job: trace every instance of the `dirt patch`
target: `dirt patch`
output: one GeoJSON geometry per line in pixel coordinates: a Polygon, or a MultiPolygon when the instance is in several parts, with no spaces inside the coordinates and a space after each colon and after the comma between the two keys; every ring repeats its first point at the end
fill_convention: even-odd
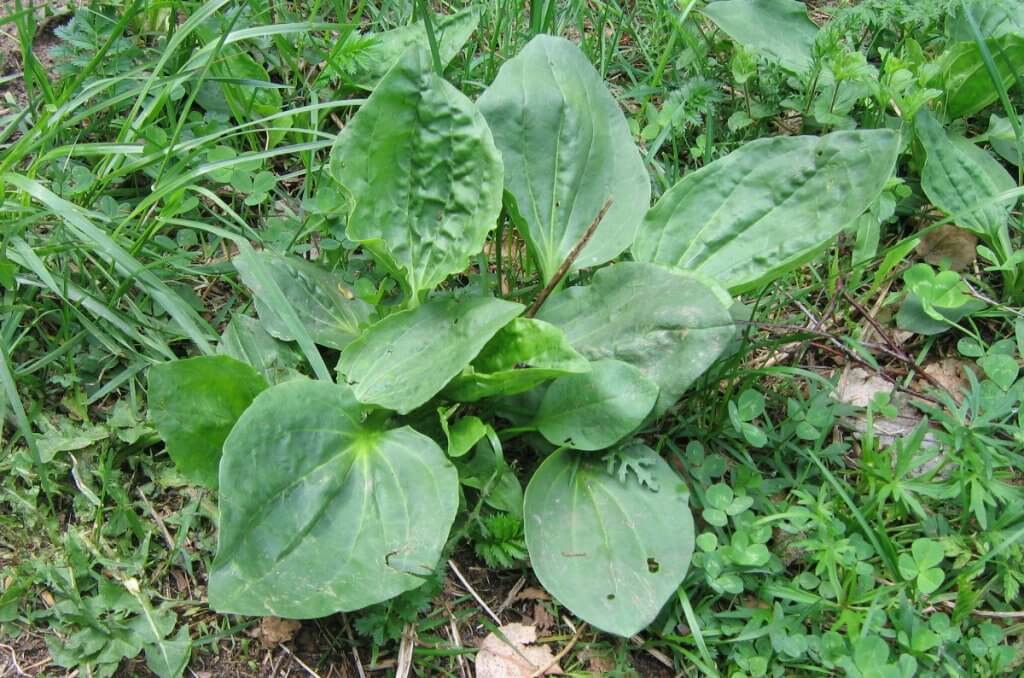
{"type": "MultiPolygon", "coordinates": [[[[0,79],[16,76],[0,85],[0,116],[19,111],[25,107],[28,102],[24,84],[22,56],[17,26],[13,22],[0,26],[0,79]]],[[[35,9],[36,32],[33,37],[32,52],[50,78],[54,79],[54,61],[50,54],[50,49],[60,41],[52,32],[70,19],[74,3],[62,0],[35,9]]],[[[14,0],[0,0],[0,18],[9,18],[17,12],[14,0]]]]}

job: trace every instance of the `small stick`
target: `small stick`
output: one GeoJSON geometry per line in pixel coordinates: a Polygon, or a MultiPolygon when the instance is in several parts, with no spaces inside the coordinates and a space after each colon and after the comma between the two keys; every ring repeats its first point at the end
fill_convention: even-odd
{"type": "Polygon", "coordinates": [[[525,577],[521,577],[511,589],[502,604],[498,607],[497,612],[499,615],[512,604],[520,591],[524,586],[526,582],[525,577]]]}
{"type": "Polygon", "coordinates": [[[320,678],[320,676],[314,671],[291,651],[286,645],[282,644],[279,646],[296,661],[308,674],[314,678],[320,678]]]}
{"type": "Polygon", "coordinates": [[[545,675],[547,671],[557,664],[560,660],[564,658],[576,643],[582,633],[587,627],[587,623],[582,623],[576,630],[573,636],[565,646],[544,666],[536,670],[530,674],[529,678],[536,678],[545,675]]]}
{"type": "Polygon", "coordinates": [[[613,199],[609,197],[604,204],[592,222],[561,264],[552,278],[542,290],[525,314],[525,318],[533,318],[552,291],[554,290],[568,272],[569,269],[593,235],[613,203],[613,199]]]}
{"type": "Polygon", "coordinates": [[[21,666],[19,665],[15,649],[8,645],[0,644],[0,648],[4,649],[10,653],[13,666],[18,675],[22,676],[26,676],[30,675],[22,670],[21,666]]]}
{"type": "Polygon", "coordinates": [[[464,577],[453,560],[448,560],[448,564],[463,586],[473,597],[476,601],[499,626],[503,625],[500,618],[495,614],[477,593],[464,577]]]}
{"type": "Polygon", "coordinates": [[[403,628],[397,662],[396,674],[396,678],[407,678],[411,669],[416,633],[415,624],[409,623],[403,628]]]}
{"type": "Polygon", "coordinates": [[[361,660],[359,656],[358,651],[354,646],[352,652],[355,659],[356,667],[360,678],[366,678],[366,675],[362,665],[361,660]]]}

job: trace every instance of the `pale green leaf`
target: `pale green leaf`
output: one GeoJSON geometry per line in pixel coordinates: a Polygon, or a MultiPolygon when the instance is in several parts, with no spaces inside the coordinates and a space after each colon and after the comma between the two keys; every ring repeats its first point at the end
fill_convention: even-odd
{"type": "Polygon", "coordinates": [[[881,192],[893,170],[899,148],[899,135],[887,130],[836,132],[823,136],[774,137],[756,140],[688,175],[666,192],[646,215],[632,250],[637,259],[702,273],[731,290],[742,290],[767,282],[807,258],[866,210],[881,192]]]}
{"type": "Polygon", "coordinates": [[[387,599],[418,586],[435,570],[458,506],[458,479],[454,468],[435,442],[408,427],[383,431],[363,425],[363,409],[348,387],[304,379],[278,385],[261,394],[244,414],[225,443],[221,472],[219,547],[210,577],[209,602],[218,612],[296,618],[313,618],[358,609],[387,599]]]}
{"type": "Polygon", "coordinates": [[[523,310],[523,305],[489,297],[467,297],[462,299],[445,298],[434,300],[412,309],[393,314],[372,326],[346,348],[339,361],[338,369],[361,402],[378,405],[405,414],[425,403],[438,392],[471,361],[497,332],[523,310]]]}
{"type": "Polygon", "coordinates": [[[608,198],[614,202],[573,265],[576,269],[607,263],[628,248],[651,198],[647,172],[621,110],[603,80],[577,46],[561,38],[539,34],[517,56],[507,61],[478,103],[492,130],[505,164],[505,186],[511,215],[539,266],[544,280],[548,281],[591,224],[608,198]]]}
{"type": "Polygon", "coordinates": [[[270,297],[263,274],[269,275],[311,339],[318,344],[341,350],[360,334],[362,326],[367,323],[373,309],[369,304],[356,298],[351,290],[334,274],[315,263],[266,251],[251,250],[240,254],[232,260],[243,281],[253,292],[257,312],[263,325],[272,336],[285,341],[298,340],[296,333],[278,306],[268,301],[270,297]]]}
{"type": "Polygon", "coordinates": [[[515,318],[492,338],[467,369],[447,386],[444,394],[453,400],[469,402],[495,396],[508,396],[527,391],[544,382],[562,376],[590,371],[590,362],[571,347],[564,333],[559,328],[540,320],[524,318],[515,318]]]}
{"type": "Polygon", "coordinates": [[[278,383],[301,375],[297,370],[302,357],[291,344],[279,340],[270,335],[256,318],[240,314],[234,316],[223,333],[217,347],[217,353],[228,356],[251,366],[266,378],[269,383],[278,383]]]}
{"type": "Polygon", "coordinates": [[[1012,205],[1006,202],[999,203],[995,198],[1002,193],[1015,188],[1015,183],[1008,173],[982,149],[977,148],[965,140],[960,144],[944,130],[927,109],[922,109],[914,119],[915,130],[926,153],[926,160],[921,179],[923,190],[930,201],[947,215],[957,215],[957,224],[984,237],[991,238],[1005,227],[1012,205]]]}
{"type": "Polygon", "coordinates": [[[597,271],[589,285],[568,288],[551,296],[537,316],[561,328],[575,349],[591,360],[614,359],[634,365],[659,386],[660,392],[656,413],[660,414],[675,403],[692,382],[705,372],[727,347],[735,332],[734,322],[729,312],[731,301],[725,292],[699,277],[644,263],[621,263],[597,271]]]}
{"type": "Polygon", "coordinates": [[[800,75],[808,73],[813,66],[812,51],[819,28],[807,17],[807,5],[796,0],[721,0],[708,4],[702,11],[736,42],[777,62],[785,69],[800,75]]]}
{"type": "MultiPolygon", "coordinates": [[[[358,41],[362,44],[341,46],[338,51],[345,51],[345,46],[354,53],[350,63],[344,64],[342,68],[343,77],[362,89],[373,91],[379,82],[409,48],[418,45],[425,49],[429,46],[425,25],[422,20],[405,26],[382,32],[350,37],[349,42],[358,41]]],[[[479,22],[480,12],[478,8],[469,8],[448,16],[433,16],[432,23],[442,68],[447,66],[458,53],[475,30],[479,22]]]]}
{"type": "Polygon", "coordinates": [[[563,450],[548,457],[531,479],[525,495],[525,535],[532,565],[541,585],[575,614],[598,628],[622,636],[632,636],[650,624],[679,586],[687,572],[694,546],[694,532],[686,485],[658,455],[644,445],[631,445],[621,453],[642,461],[660,489],[655,492],[629,476],[624,483],[610,473],[599,457],[563,450]]]}

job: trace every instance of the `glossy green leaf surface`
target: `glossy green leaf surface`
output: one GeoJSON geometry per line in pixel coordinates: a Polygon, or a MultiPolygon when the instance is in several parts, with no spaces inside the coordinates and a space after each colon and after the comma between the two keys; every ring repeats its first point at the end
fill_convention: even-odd
{"type": "Polygon", "coordinates": [[[950,136],[927,110],[923,108],[914,119],[915,130],[926,153],[926,161],[922,173],[922,188],[930,201],[947,215],[957,215],[957,224],[976,233],[990,237],[1006,225],[1012,205],[1006,202],[996,202],[995,197],[1016,187],[1014,180],[998,162],[984,151],[963,138],[950,136]]]}
{"type": "Polygon", "coordinates": [[[656,412],[661,413],[676,402],[690,384],[699,377],[726,348],[735,332],[734,322],[729,312],[731,300],[723,290],[699,277],[644,263],[621,263],[597,271],[590,285],[568,288],[551,296],[537,316],[560,327],[577,350],[591,360],[614,359],[634,365],[659,386],[660,392],[656,412]]]}
{"type": "MultiPolygon", "coordinates": [[[[360,41],[360,46],[349,49],[355,54],[351,61],[343,69],[342,76],[360,88],[372,91],[408,48],[418,45],[425,49],[429,47],[427,32],[423,20],[396,29],[352,38],[360,41]]],[[[434,16],[431,21],[437,43],[439,56],[442,66],[446,66],[458,53],[475,30],[479,22],[479,10],[474,7],[446,16],[434,16]]]]}
{"type": "Polygon", "coordinates": [[[251,366],[271,383],[278,383],[301,375],[297,370],[301,361],[301,356],[293,345],[279,340],[269,334],[257,318],[240,314],[234,316],[223,333],[217,347],[217,353],[228,356],[251,366]]]}
{"type": "Polygon", "coordinates": [[[458,480],[454,468],[434,441],[407,427],[385,431],[366,427],[362,422],[363,409],[348,387],[317,381],[293,381],[270,388],[253,402],[225,442],[221,473],[219,545],[209,584],[209,604],[219,612],[299,618],[313,618],[366,607],[418,586],[436,566],[458,506],[458,480]]]}
{"type": "Polygon", "coordinates": [[[480,490],[487,488],[485,503],[496,509],[521,516],[523,508],[523,489],[518,479],[505,459],[500,444],[496,436],[492,435],[476,443],[473,455],[456,460],[460,482],[465,486],[480,490]]]}
{"type": "MultiPolygon", "coordinates": [[[[988,73],[979,44],[973,41],[954,43],[942,56],[939,73],[929,81],[929,85],[943,89],[945,93],[941,99],[944,103],[946,116],[951,119],[973,115],[997,101],[999,97],[998,90],[988,73]]],[[[1021,64],[1024,64],[1024,34],[1007,33],[997,37],[985,39],[985,43],[991,53],[1003,85],[1008,90],[1014,87],[1020,75],[1021,64]]]]}
{"type": "Polygon", "coordinates": [[[347,237],[364,245],[405,284],[410,295],[432,289],[448,276],[466,268],[469,257],[481,251],[488,232],[495,227],[501,207],[503,167],[489,129],[474,103],[432,71],[430,54],[419,46],[408,49],[339,136],[331,152],[331,175],[348,191],[351,201],[347,237]]]}
{"type": "Polygon", "coordinates": [[[560,378],[554,381],[546,391],[533,424],[548,441],[556,445],[564,445],[580,450],[600,450],[610,447],[637,429],[650,413],[658,399],[659,386],[635,366],[616,360],[602,360],[592,363],[590,372],[560,378]]]}
{"type": "Polygon", "coordinates": [[[808,18],[806,5],[796,0],[721,0],[708,4],[702,11],[736,42],[745,47],[775,60],[784,68],[796,74],[805,74],[813,68],[812,51],[819,28],[808,18]]]}
{"type": "Polygon", "coordinates": [[[731,290],[745,289],[771,279],[823,245],[868,208],[881,191],[894,168],[899,147],[899,137],[888,129],[831,133],[825,136],[775,137],[754,141],[684,177],[661,197],[645,218],[632,249],[637,259],[702,273],[731,290]]]}
{"type": "Polygon", "coordinates": [[[287,341],[298,339],[279,310],[267,301],[266,282],[260,273],[265,271],[278,286],[304,329],[316,343],[341,350],[361,332],[361,328],[369,319],[372,309],[370,305],[356,298],[353,293],[336,275],[316,264],[294,257],[288,257],[266,251],[250,251],[237,255],[233,261],[244,283],[252,290],[259,319],[265,328],[273,337],[287,341]],[[254,263],[253,258],[259,258],[259,267],[254,263]]]}
{"type": "Polygon", "coordinates": [[[453,400],[470,402],[493,396],[509,396],[526,391],[548,380],[561,376],[590,371],[590,362],[572,347],[562,330],[541,320],[525,318],[515,318],[492,338],[466,370],[452,381],[444,393],[453,400]]]}
{"type": "Polygon", "coordinates": [[[471,361],[497,332],[523,310],[523,305],[489,297],[469,297],[461,299],[437,299],[412,309],[393,314],[372,326],[344,350],[337,368],[361,402],[373,404],[405,414],[425,403],[436,394],[471,361]]]}
{"type": "Polygon", "coordinates": [[[610,197],[614,202],[574,265],[577,269],[608,262],[628,248],[651,198],[647,172],[619,106],[590,62],[574,44],[559,37],[540,35],[531,40],[519,54],[505,63],[478,103],[493,132],[505,165],[505,186],[513,219],[538,263],[545,281],[549,280],[610,197]]]}
{"type": "Polygon", "coordinates": [[[189,479],[209,488],[216,488],[223,443],[238,419],[258,394],[267,388],[266,380],[250,366],[227,356],[203,356],[158,364],[150,368],[148,375],[149,414],[179,471],[189,479]]]}
{"type": "Polygon", "coordinates": [[[545,589],[578,616],[602,630],[622,636],[632,636],[650,624],[684,579],[694,549],[694,532],[686,485],[656,453],[642,445],[629,445],[605,461],[594,455],[584,455],[566,450],[551,455],[539,468],[529,483],[525,497],[525,537],[534,571],[545,589]]]}

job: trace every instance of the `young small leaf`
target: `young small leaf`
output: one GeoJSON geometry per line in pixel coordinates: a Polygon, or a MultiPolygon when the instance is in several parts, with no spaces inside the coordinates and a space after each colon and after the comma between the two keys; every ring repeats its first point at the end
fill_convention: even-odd
{"type": "Polygon", "coordinates": [[[533,424],[548,441],[556,445],[564,445],[581,450],[599,450],[608,448],[637,429],[652,410],[658,398],[658,386],[633,365],[615,360],[602,360],[594,363],[590,372],[556,379],[547,390],[533,424]]]}

